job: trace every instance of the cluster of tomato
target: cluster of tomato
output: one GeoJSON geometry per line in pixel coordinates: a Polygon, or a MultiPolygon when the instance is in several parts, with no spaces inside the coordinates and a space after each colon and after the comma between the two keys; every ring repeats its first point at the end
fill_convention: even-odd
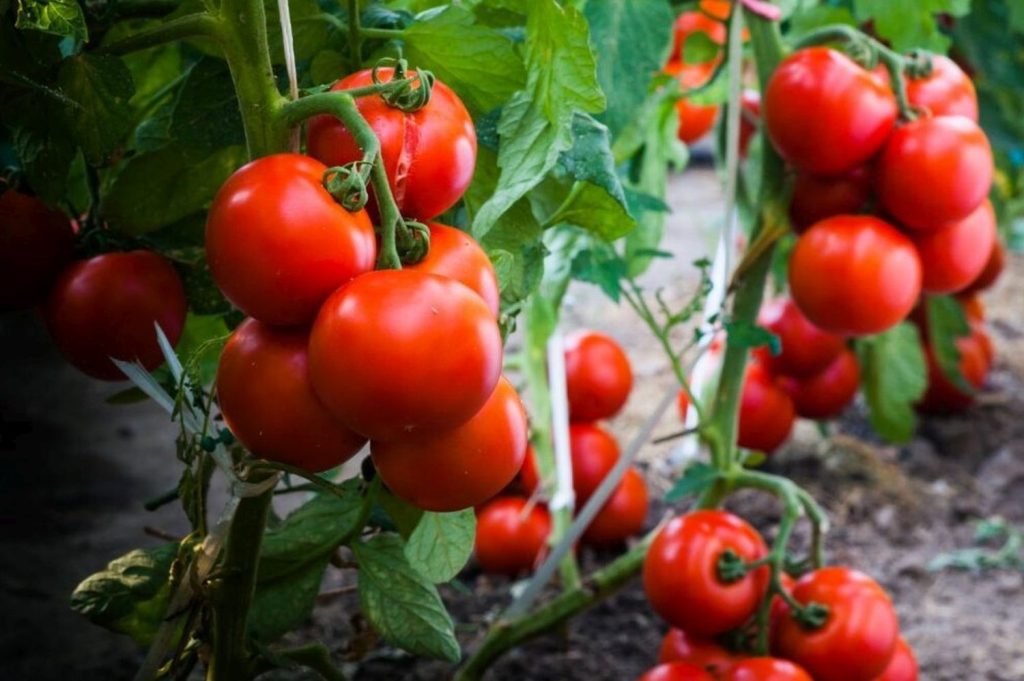
{"type": "Polygon", "coordinates": [[[900,634],[897,616],[886,592],[871,578],[850,568],[833,566],[812,570],[796,580],[784,575],[780,582],[784,595],[775,590],[767,611],[771,657],[751,656],[724,646],[722,640],[743,644],[769,590],[769,568],[762,562],[769,552],[760,534],[741,518],[721,510],[699,510],[671,519],[656,536],[646,556],[643,573],[644,588],[651,606],[672,628],[662,642],[658,665],[640,678],[645,681],[916,681],[918,670],[912,651],[900,634]]]}

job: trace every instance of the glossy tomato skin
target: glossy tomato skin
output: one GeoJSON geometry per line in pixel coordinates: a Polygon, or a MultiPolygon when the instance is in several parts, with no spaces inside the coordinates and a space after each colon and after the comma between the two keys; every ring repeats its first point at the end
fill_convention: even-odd
{"type": "Polygon", "coordinates": [[[790,397],[774,379],[770,372],[758,361],[752,360],[748,366],[744,382],[739,411],[737,444],[741,447],[770,453],[779,447],[788,438],[793,426],[795,415],[794,405],[790,397]]]}
{"type": "Polygon", "coordinates": [[[913,651],[905,639],[901,636],[898,641],[896,649],[889,664],[883,673],[872,681],[917,681],[919,672],[918,664],[913,651]]]}
{"type": "Polygon", "coordinates": [[[74,366],[90,376],[103,380],[125,380],[125,375],[110,361],[110,357],[129,362],[137,360],[149,371],[164,363],[154,327],[157,322],[172,345],[176,344],[184,327],[187,305],[181,280],[169,262],[158,254],[142,250],[123,253],[110,253],[74,263],[61,274],[50,291],[44,314],[49,331],[61,353],[74,366]]]}
{"type": "MultiPolygon", "coordinates": [[[[700,11],[684,11],[678,16],[674,24],[674,39],[672,51],[669,61],[683,61],[683,52],[686,39],[693,34],[700,32],[705,33],[710,40],[719,45],[723,45],[727,37],[727,29],[724,23],[715,19],[700,11]]],[[[721,58],[719,56],[704,63],[713,63],[721,58]]]]}
{"type": "Polygon", "coordinates": [[[672,662],[659,665],[649,670],[639,677],[638,681],[714,681],[714,677],[700,667],[684,662],[672,662]]]}
{"type": "Polygon", "coordinates": [[[904,227],[924,231],[938,229],[951,222],[965,218],[980,206],[990,191],[994,172],[992,151],[985,133],[971,120],[958,116],[928,117],[897,126],[883,147],[875,166],[875,189],[882,207],[904,227]]]}
{"type": "Polygon", "coordinates": [[[799,234],[804,232],[814,223],[837,215],[858,213],[864,208],[870,198],[872,178],[867,166],[859,166],[844,174],[832,177],[827,177],[802,173],[796,174],[789,210],[789,215],[795,231],[799,234]]]}
{"type": "MultiPolygon", "coordinates": [[[[938,362],[930,345],[925,345],[928,376],[928,386],[917,407],[922,412],[939,414],[952,413],[966,409],[974,402],[975,395],[959,388],[943,371],[938,362]]],[[[965,380],[975,390],[981,389],[992,362],[992,349],[986,333],[976,326],[969,335],[956,338],[955,343],[960,356],[959,369],[965,380]]]]}
{"type": "Polygon", "coordinates": [[[648,495],[646,483],[641,473],[636,468],[630,468],[626,472],[615,491],[598,512],[581,537],[585,543],[596,546],[613,546],[640,532],[643,528],[648,510],[648,495]]]}
{"type": "Polygon", "coordinates": [[[502,343],[495,319],[481,298],[466,287],[447,277],[405,269],[374,271],[361,276],[336,292],[324,303],[312,327],[309,357],[314,392],[335,416],[354,431],[375,440],[407,439],[418,434],[445,431],[468,421],[490,397],[501,373],[502,343]]]}
{"type": "Polygon", "coordinates": [[[879,333],[895,325],[913,309],[921,290],[922,264],[912,241],[890,224],[870,216],[838,216],[818,222],[799,238],[790,258],[788,275],[792,298],[807,318],[815,325],[834,334],[855,336],[879,333]]]}
{"type": "MultiPolygon", "coordinates": [[[[436,217],[452,206],[463,194],[471,181],[475,165],[477,146],[476,132],[470,115],[457,95],[440,80],[435,80],[428,105],[409,114],[387,105],[379,95],[356,98],[356,106],[381,142],[381,154],[393,195],[402,214],[423,221],[436,217]]],[[[308,153],[329,166],[337,166],[361,160],[363,155],[354,138],[339,119],[324,114],[308,121],[308,153]]],[[[339,90],[373,85],[372,69],[365,69],[341,79],[331,89],[339,90]]],[[[394,69],[379,68],[379,78],[386,83],[391,77],[394,69]]],[[[372,216],[376,216],[375,198],[367,204],[372,216]]]]}
{"type": "Polygon", "coordinates": [[[781,346],[781,354],[763,356],[763,361],[771,373],[800,377],[805,377],[817,374],[830,364],[844,349],[843,337],[820,330],[809,321],[790,298],[781,298],[764,303],[758,317],[758,324],[778,336],[781,346]]]}
{"type": "Polygon", "coordinates": [[[523,463],[518,475],[520,484],[524,492],[528,495],[532,495],[536,490],[540,482],[540,478],[536,460],[536,453],[532,445],[528,444],[523,463]]]}
{"type": "Polygon", "coordinates": [[[739,153],[741,158],[746,158],[751,140],[758,130],[760,124],[761,106],[761,96],[758,91],[751,89],[744,89],[741,94],[741,111],[739,137],[739,153]]]}
{"type": "Polygon", "coordinates": [[[840,175],[864,163],[878,151],[893,128],[897,113],[895,97],[885,83],[838,51],[823,47],[812,47],[796,51],[782,62],[771,78],[764,93],[764,119],[769,138],[782,157],[800,171],[821,175],[840,175]]]}
{"type": "Polygon", "coordinates": [[[528,432],[525,411],[515,390],[506,378],[502,377],[490,398],[472,418],[451,430],[429,434],[414,435],[405,439],[371,442],[371,454],[378,473],[393,494],[421,509],[438,512],[449,512],[475,506],[493,497],[512,481],[522,464],[526,451],[528,432]]]}
{"type": "Polygon", "coordinates": [[[581,507],[590,497],[617,462],[620,455],[620,451],[617,441],[608,431],[596,424],[572,423],[570,427],[570,446],[572,462],[573,484],[577,507],[581,507]]]}
{"type": "Polygon", "coordinates": [[[760,657],[743,660],[734,665],[724,677],[724,681],[814,681],[810,675],[799,666],[787,660],[768,657],[760,657]]]}
{"type": "Polygon", "coordinates": [[[785,387],[793,402],[798,415],[804,418],[819,420],[835,418],[852,402],[858,390],[860,377],[859,366],[855,353],[844,348],[832,363],[820,372],[812,376],[799,379],[791,379],[785,387]]]}
{"type": "Polygon", "coordinates": [[[993,286],[1000,276],[1005,267],[1006,251],[1002,243],[998,239],[995,243],[984,268],[977,278],[967,287],[961,292],[964,294],[971,294],[986,290],[993,286]]]}
{"type": "Polygon", "coordinates": [[[930,293],[953,293],[967,288],[984,270],[997,240],[996,217],[991,203],[987,198],[977,209],[965,218],[930,231],[917,233],[912,236],[922,263],[922,289],[930,293]]]}
{"type": "Polygon", "coordinates": [[[39,199],[9,188],[0,195],[0,311],[30,308],[44,301],[53,283],[64,268],[70,264],[73,256],[74,234],[70,221],[64,214],[48,207],[39,199]]]}
{"type": "Polygon", "coordinates": [[[520,497],[502,497],[489,502],[477,515],[475,542],[475,553],[477,561],[484,572],[494,574],[503,574],[511,576],[531,570],[544,555],[551,527],[550,515],[544,506],[535,505],[527,512],[528,500],[520,497]]]}
{"type": "Polygon", "coordinates": [[[977,95],[973,82],[954,61],[943,55],[932,55],[932,72],[928,77],[917,79],[907,78],[906,83],[908,100],[912,106],[929,111],[934,116],[963,116],[977,123],[979,116],[977,95]]]}
{"type": "MultiPolygon", "coordinates": [[[[712,129],[718,112],[718,105],[705,105],[695,104],[684,97],[676,101],[676,106],[679,123],[677,134],[680,141],[690,145],[700,139],[712,129]]],[[[701,86],[712,76],[713,66],[709,64],[685,64],[676,60],[666,65],[664,69],[665,73],[676,78],[679,82],[683,91],[701,86]]]]}
{"type": "Polygon", "coordinates": [[[700,510],[673,519],[666,524],[653,540],[646,557],[643,570],[644,589],[652,608],[671,625],[697,637],[711,637],[734,629],[742,624],[755,612],[767,586],[768,570],[759,567],[738,581],[726,583],[719,578],[717,567],[720,558],[728,548],[748,562],[760,559],[767,553],[767,547],[756,530],[740,518],[724,511],[700,510]]]}
{"type": "Polygon", "coordinates": [[[621,410],[627,400],[633,384],[632,372],[628,357],[622,347],[611,337],[595,331],[580,331],[565,337],[565,365],[570,419],[579,422],[588,422],[612,417],[621,410]]]}
{"type": "Polygon", "coordinates": [[[716,677],[724,673],[743,656],[733,653],[713,640],[695,637],[678,628],[673,628],[664,636],[659,652],[659,663],[665,663],[678,661],[689,663],[706,670],[716,677]]]}
{"type": "Polygon", "coordinates": [[[497,277],[492,263],[484,251],[470,235],[456,228],[433,222],[428,224],[430,235],[430,247],[427,255],[416,263],[405,268],[448,277],[463,284],[478,294],[496,318],[499,311],[500,297],[497,277]]]}
{"type": "Polygon", "coordinates": [[[897,616],[888,595],[874,580],[860,572],[839,566],[830,566],[808,573],[796,582],[791,595],[801,604],[818,603],[828,608],[827,620],[819,629],[809,630],[795,620],[788,606],[781,609],[773,619],[771,633],[773,653],[799,664],[818,681],[872,681],[886,668],[895,649],[899,632],[897,616]]]}
{"type": "Polygon", "coordinates": [[[265,323],[284,326],[308,324],[325,299],[341,285],[374,268],[376,244],[373,228],[365,211],[348,213],[321,185],[325,166],[314,159],[297,154],[279,154],[258,159],[237,170],[218,191],[209,212],[206,229],[206,253],[213,278],[226,297],[245,313],[265,323]]]}
{"type": "Polygon", "coordinates": [[[367,441],[343,426],[333,417],[313,394],[308,371],[308,330],[271,327],[250,318],[236,328],[224,348],[217,373],[217,391],[219,404],[228,427],[243,445],[257,457],[296,466],[312,472],[321,472],[335,467],[353,457],[367,441]]]}

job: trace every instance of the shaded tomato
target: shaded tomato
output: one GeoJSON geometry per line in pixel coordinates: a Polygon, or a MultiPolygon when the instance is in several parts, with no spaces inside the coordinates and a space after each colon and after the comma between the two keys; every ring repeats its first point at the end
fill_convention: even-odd
{"type": "Polygon", "coordinates": [[[823,370],[841,353],[845,346],[843,338],[819,329],[808,320],[790,298],[782,298],[764,303],[758,316],[758,324],[778,336],[781,346],[780,354],[763,353],[761,358],[771,373],[802,377],[814,375],[823,370]]]}
{"type": "MultiPolygon", "coordinates": [[[[787,606],[784,599],[780,595],[776,594],[772,599],[770,611],[770,618],[774,618],[777,614],[782,612],[787,606]]],[[[790,576],[784,572],[780,574],[780,581],[783,589],[787,594],[791,594],[796,581],[790,576]]]]}
{"type": "Polygon", "coordinates": [[[59,211],[49,208],[39,199],[9,188],[0,195],[0,311],[30,308],[44,301],[56,278],[73,258],[74,233],[70,220],[59,211]]]}
{"type": "Polygon", "coordinates": [[[904,638],[900,636],[894,653],[890,662],[881,675],[872,681],[917,681],[919,672],[918,664],[912,649],[904,638]]]}
{"type": "Polygon", "coordinates": [[[550,516],[546,508],[535,504],[527,511],[528,501],[520,497],[502,497],[489,502],[477,515],[475,541],[475,556],[483,572],[513,576],[532,569],[544,555],[551,528],[550,516]]]}
{"type": "MultiPolygon", "coordinates": [[[[924,348],[927,363],[928,379],[927,389],[917,406],[921,411],[932,413],[950,413],[967,409],[974,401],[974,393],[965,391],[946,375],[939,364],[931,346],[926,344],[924,348]]],[[[970,387],[976,390],[981,389],[991,365],[992,357],[992,349],[986,333],[976,326],[969,335],[956,338],[955,345],[960,355],[959,364],[960,372],[970,387]]]]}
{"type": "Polygon", "coordinates": [[[109,253],[73,263],[60,275],[50,291],[44,312],[48,329],[62,355],[74,366],[92,377],[104,380],[123,380],[127,377],[110,361],[110,357],[124,361],[139,361],[146,370],[153,370],[164,362],[153,324],[158,323],[172,345],[176,344],[184,327],[187,305],[181,280],[169,262],[157,253],[139,250],[125,253],[109,253]]]}
{"type": "Polygon", "coordinates": [[[780,446],[788,438],[793,426],[795,415],[793,402],[767,369],[759,362],[752,359],[748,365],[739,407],[737,444],[741,447],[770,453],[780,446]]]}
{"type": "Polygon", "coordinates": [[[536,460],[536,453],[532,445],[528,445],[522,466],[519,472],[519,481],[525,494],[531,495],[535,492],[540,482],[540,478],[536,460]]]}
{"type": "MultiPolygon", "coordinates": [[[[686,97],[682,97],[676,101],[676,106],[679,123],[677,135],[680,140],[687,144],[692,144],[708,133],[713,126],[718,112],[718,106],[695,104],[686,97]]],[[[679,82],[683,91],[699,87],[709,79],[714,69],[710,64],[696,65],[690,65],[675,61],[666,65],[664,69],[665,73],[676,78],[679,82]]]]}
{"type": "Polygon", "coordinates": [[[320,472],[336,467],[356,454],[367,440],[347,429],[330,414],[313,393],[308,372],[308,330],[273,328],[251,318],[237,327],[224,347],[217,373],[217,396],[224,418],[229,428],[242,444],[257,457],[292,465],[314,472],[320,472]]]}
{"type": "Polygon", "coordinates": [[[409,269],[449,277],[467,286],[481,297],[495,316],[499,313],[500,296],[497,278],[493,265],[484,251],[470,235],[458,229],[437,223],[429,223],[430,239],[430,247],[427,255],[418,263],[405,267],[409,269]]]}
{"type": "Polygon", "coordinates": [[[708,671],[717,677],[743,657],[730,651],[712,639],[704,639],[693,636],[678,628],[673,628],[664,636],[659,652],[659,663],[665,663],[678,661],[689,663],[708,671]]]}
{"type": "Polygon", "coordinates": [[[829,177],[800,173],[796,174],[789,210],[789,214],[794,230],[798,233],[802,233],[814,223],[833,216],[858,213],[864,208],[870,198],[872,178],[867,166],[859,166],[841,175],[829,177]]]}
{"type": "Polygon", "coordinates": [[[583,506],[617,462],[620,452],[617,441],[607,430],[595,424],[574,423],[570,425],[570,445],[572,462],[573,484],[577,507],[583,506]]]}
{"type": "Polygon", "coordinates": [[[799,666],[787,660],[768,657],[747,658],[734,665],[724,677],[724,681],[814,681],[810,675],[799,666]]]}
{"type": "Polygon", "coordinates": [[[741,158],[746,158],[749,148],[750,141],[757,132],[760,125],[761,95],[758,91],[751,89],[744,89],[741,94],[741,110],[739,134],[739,153],[741,158]]]}
{"type": "Polygon", "coordinates": [[[913,107],[925,109],[934,116],[963,116],[975,122],[978,121],[978,100],[973,82],[967,75],[954,61],[943,55],[932,55],[932,72],[928,77],[916,79],[906,78],[907,99],[913,107]]]}
{"type": "Polygon", "coordinates": [[[1002,272],[1005,266],[1006,253],[1005,248],[1001,242],[997,238],[984,268],[977,278],[966,288],[961,292],[965,294],[976,293],[991,288],[998,279],[1002,272]]]}
{"type": "Polygon", "coordinates": [[[598,512],[582,536],[583,542],[597,546],[615,545],[640,532],[643,528],[648,509],[648,495],[646,483],[640,472],[634,468],[630,468],[626,472],[615,491],[598,512]]]}
{"type": "Polygon", "coordinates": [[[921,290],[922,266],[912,240],[887,223],[872,216],[837,216],[818,222],[799,238],[790,256],[788,276],[792,297],[805,316],[819,328],[836,334],[856,336],[878,333],[894,326],[913,309],[921,290]]]}
{"type": "Polygon", "coordinates": [[[859,367],[855,353],[844,348],[834,361],[819,373],[805,378],[790,378],[784,384],[784,388],[793,401],[796,412],[801,417],[818,420],[830,419],[840,415],[853,400],[858,390],[860,376],[859,367]]]}
{"type": "Polygon", "coordinates": [[[502,361],[502,341],[495,319],[482,299],[468,288],[446,277],[406,269],[374,271],[359,277],[330,296],[323,305],[313,325],[310,339],[309,362],[314,391],[329,410],[349,428],[376,441],[401,438],[450,429],[469,420],[489,399],[500,376],[502,361]]]}
{"type": "Polygon", "coordinates": [[[637,681],[714,681],[714,677],[704,670],[697,666],[683,662],[674,662],[665,664],[661,664],[649,670],[640,677],[637,681]]]}
{"type": "Polygon", "coordinates": [[[565,340],[565,362],[569,415],[573,421],[587,422],[612,417],[621,410],[628,398],[633,382],[633,377],[628,357],[620,345],[610,336],[595,331],[579,331],[567,336],[565,340]]]}
{"type": "Polygon", "coordinates": [[[279,154],[258,159],[237,170],[218,191],[208,214],[205,239],[206,255],[214,281],[229,300],[246,314],[266,323],[276,325],[301,325],[312,321],[324,300],[341,285],[373,268],[377,252],[374,231],[366,211],[351,213],[340,206],[321,184],[325,166],[314,159],[297,154],[279,154]]]}
{"type": "Polygon", "coordinates": [[[922,289],[931,293],[951,293],[967,288],[984,270],[997,240],[995,212],[990,201],[986,199],[977,209],[965,218],[930,231],[916,233],[912,236],[922,264],[922,289]]]}
{"type": "Polygon", "coordinates": [[[371,442],[371,454],[378,473],[394,495],[420,508],[431,511],[446,512],[472,507],[493,497],[512,481],[522,464],[526,451],[528,431],[525,411],[517,393],[508,380],[502,376],[492,394],[480,410],[465,423],[447,431],[416,434],[404,439],[371,442]]]}
{"type": "MultiPolygon", "coordinates": [[[[428,104],[411,114],[389,106],[379,94],[356,98],[356,106],[380,141],[382,158],[391,190],[401,214],[420,220],[429,220],[450,208],[463,194],[471,181],[475,165],[477,146],[476,134],[472,119],[458,96],[440,80],[435,80],[428,104]]],[[[308,153],[329,166],[338,166],[361,160],[364,152],[339,119],[327,114],[310,119],[307,132],[308,153]]],[[[331,88],[336,91],[373,85],[371,68],[344,77],[331,88]]],[[[379,68],[378,77],[385,82],[393,76],[393,68],[379,68]]],[[[372,196],[367,208],[375,219],[377,215],[375,201],[372,196]]]]}
{"type": "MultiPolygon", "coordinates": [[[[701,11],[684,11],[677,18],[674,24],[674,39],[673,46],[669,61],[683,61],[684,48],[687,38],[698,32],[702,32],[713,42],[721,46],[726,42],[727,34],[727,29],[725,24],[709,16],[701,11]]],[[[712,58],[702,63],[714,63],[722,57],[717,54],[712,58]]]]}

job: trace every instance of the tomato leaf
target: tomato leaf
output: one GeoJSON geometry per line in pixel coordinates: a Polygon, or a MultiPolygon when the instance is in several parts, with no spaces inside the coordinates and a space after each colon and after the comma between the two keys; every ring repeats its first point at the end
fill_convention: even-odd
{"type": "Polygon", "coordinates": [[[474,512],[471,508],[452,513],[425,512],[409,537],[404,548],[405,555],[411,565],[415,566],[423,575],[435,583],[441,583],[449,581],[456,576],[468,561],[473,549],[475,536],[476,518],[474,512]]]}
{"type": "Polygon", "coordinates": [[[304,563],[285,577],[258,583],[253,599],[247,622],[249,635],[260,641],[273,641],[299,626],[311,616],[329,558],[325,556],[313,561],[304,563]]]}
{"type": "Polygon", "coordinates": [[[768,345],[773,355],[778,355],[781,351],[781,343],[778,337],[766,329],[753,323],[742,321],[726,321],[724,324],[730,344],[746,348],[754,348],[768,345]]]}
{"type": "MultiPolygon", "coordinates": [[[[298,61],[304,61],[312,58],[329,44],[330,26],[322,18],[323,11],[315,0],[289,0],[289,13],[291,20],[295,56],[298,61]]],[[[273,64],[285,64],[282,35],[278,9],[278,2],[274,0],[264,0],[267,17],[267,37],[273,64]]],[[[343,73],[338,73],[334,78],[342,77],[343,73]]]]}
{"type": "Polygon", "coordinates": [[[861,371],[861,387],[869,408],[870,423],[881,436],[892,442],[906,442],[912,437],[916,423],[913,406],[923,394],[927,385],[926,362],[917,330],[911,323],[904,322],[884,333],[870,337],[858,339],[856,348],[861,371]]]}
{"type": "Polygon", "coordinates": [[[106,165],[112,156],[124,142],[133,125],[133,113],[130,101],[135,91],[130,70],[119,57],[81,54],[70,57],[63,62],[58,73],[58,84],[61,91],[75,103],[65,109],[64,122],[73,137],[82,148],[88,162],[94,166],[106,165]]]}
{"type": "Polygon", "coordinates": [[[77,0],[18,0],[18,9],[16,23],[16,27],[20,29],[31,29],[57,35],[71,37],[84,42],[88,39],[88,32],[83,11],[77,0]]]}
{"type": "Polygon", "coordinates": [[[939,30],[936,20],[938,14],[949,14],[955,17],[963,16],[970,11],[971,4],[970,0],[929,0],[925,2],[893,2],[889,0],[853,0],[854,15],[858,22],[874,21],[874,29],[878,36],[890,42],[893,49],[901,52],[916,48],[945,53],[951,41],[939,30]]]}
{"type": "Polygon", "coordinates": [[[722,50],[722,46],[715,42],[707,32],[703,31],[697,31],[688,35],[684,43],[682,53],[682,61],[688,64],[705,64],[714,61],[722,50]]]}
{"type": "Polygon", "coordinates": [[[228,146],[244,145],[246,141],[238,102],[226,62],[220,59],[204,57],[192,66],[175,102],[168,133],[181,146],[210,151],[228,146]]]}
{"type": "Polygon", "coordinates": [[[30,185],[44,202],[55,206],[63,197],[67,186],[69,171],[78,149],[64,125],[52,125],[51,121],[60,120],[63,114],[61,105],[53,98],[39,92],[27,91],[10,96],[4,103],[0,115],[11,130],[14,149],[24,169],[30,185]]]}
{"type": "Polygon", "coordinates": [[[665,501],[674,502],[686,497],[696,495],[702,492],[715,482],[720,473],[715,467],[703,462],[695,462],[688,466],[681,477],[665,495],[665,501]]]}
{"type": "Polygon", "coordinates": [[[418,525],[425,512],[418,508],[393,495],[388,490],[382,490],[377,496],[377,501],[386,514],[392,525],[389,529],[395,529],[403,538],[408,539],[418,525]]]}
{"type": "Polygon", "coordinates": [[[960,354],[956,342],[958,338],[968,336],[971,330],[961,305],[951,296],[930,295],[926,297],[926,314],[929,344],[936,361],[943,374],[959,389],[969,394],[974,393],[976,389],[967,382],[960,368],[960,354]]]}

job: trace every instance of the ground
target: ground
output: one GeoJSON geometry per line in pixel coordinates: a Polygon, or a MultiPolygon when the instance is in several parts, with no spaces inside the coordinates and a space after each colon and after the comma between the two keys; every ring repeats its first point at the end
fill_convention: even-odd
{"type": "MultiPolygon", "coordinates": [[[[770,469],[793,477],[823,502],[834,524],[828,538],[829,559],[858,567],[876,577],[894,596],[905,635],[916,650],[927,681],[1020,681],[1024,676],[1024,573],[1008,571],[974,574],[926,569],[935,555],[969,545],[976,520],[998,514],[1024,527],[1024,323],[1019,312],[1024,290],[1024,258],[1015,257],[999,286],[985,298],[999,358],[978,404],[962,416],[925,419],[917,437],[906,447],[885,446],[872,436],[861,405],[855,407],[823,438],[814,427],[802,424],[794,440],[767,464],[770,469]]],[[[174,430],[154,405],[112,406],[103,401],[117,389],[79,375],[60,361],[34,313],[0,318],[0,452],[5,464],[0,484],[0,676],[9,679],[107,681],[131,679],[142,656],[128,639],[97,629],[68,609],[68,594],[81,579],[131,548],[159,542],[143,533],[146,526],[170,533],[182,533],[186,526],[173,507],[146,514],[141,503],[175,485],[174,430]]],[[[664,625],[649,611],[638,583],[575,621],[569,631],[542,638],[502,658],[488,680],[632,680],[653,663],[664,625]]],[[[636,386],[625,411],[608,425],[626,443],[672,381],[655,342],[628,309],[615,307],[590,288],[573,288],[565,326],[608,330],[627,346],[636,374],[636,386]]],[[[670,196],[673,211],[666,246],[678,258],[658,263],[643,281],[648,288],[664,287],[670,301],[684,298],[695,284],[690,261],[708,252],[711,228],[720,217],[717,180],[710,170],[694,169],[674,179],[670,196]]],[[[455,586],[441,588],[465,644],[471,647],[484,622],[508,602],[509,581],[483,576],[470,567],[455,586]]],[[[345,664],[355,679],[448,679],[448,665],[418,661],[382,646],[359,665],[345,664]]],[[[316,635],[328,641],[340,661],[348,654],[342,646],[354,629],[363,630],[351,595],[324,600],[297,640],[316,635]]],[[[666,490],[674,469],[673,444],[643,449],[640,461],[654,490],[666,490]]],[[[777,504],[762,496],[742,493],[729,504],[770,534],[777,519],[777,504]]],[[[612,555],[582,552],[586,569],[603,563],[612,555]]],[[[669,432],[678,425],[668,414],[657,432],[669,432]]],[[[652,526],[666,509],[659,502],[648,518],[652,526]]],[[[332,572],[329,586],[345,585],[347,577],[332,572]]]]}

